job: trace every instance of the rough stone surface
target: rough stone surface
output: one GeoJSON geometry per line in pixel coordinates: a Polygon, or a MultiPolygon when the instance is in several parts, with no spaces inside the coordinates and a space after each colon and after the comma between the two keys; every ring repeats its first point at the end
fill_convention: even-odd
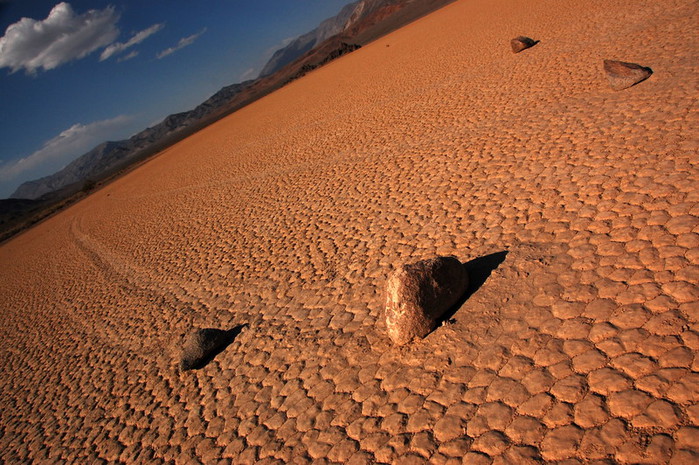
{"type": "Polygon", "coordinates": [[[401,266],[389,276],[386,286],[386,302],[385,313],[387,332],[394,344],[403,345],[416,338],[423,338],[436,327],[438,321],[466,292],[468,285],[468,275],[462,263],[453,256],[432,258],[401,266]]]}
{"type": "Polygon", "coordinates": [[[637,84],[651,76],[652,72],[650,68],[642,66],[637,64],[613,60],[604,60],[604,70],[607,76],[611,88],[617,91],[622,90],[637,84]]]}
{"type": "Polygon", "coordinates": [[[513,53],[518,53],[522,51],[532,47],[539,42],[525,36],[519,36],[510,40],[510,42],[513,53]]]}
{"type": "Polygon", "coordinates": [[[186,336],[182,347],[179,366],[182,371],[201,368],[214,356],[222,349],[231,342],[232,338],[231,332],[214,328],[203,328],[194,330],[186,336]]]}

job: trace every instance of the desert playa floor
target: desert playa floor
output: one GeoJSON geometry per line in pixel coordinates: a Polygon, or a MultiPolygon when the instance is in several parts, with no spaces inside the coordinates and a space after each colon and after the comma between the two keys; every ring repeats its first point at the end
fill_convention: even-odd
{"type": "Polygon", "coordinates": [[[699,8],[695,0],[529,2],[461,0],[318,70],[179,143],[135,171],[0,248],[0,352],[0,461],[7,463],[431,463],[690,464],[699,460],[699,188],[697,117],[699,90],[699,8]],[[473,293],[452,317],[423,340],[398,349],[386,338],[383,314],[385,277],[399,264],[437,255],[454,255],[473,268],[473,293]],[[181,373],[176,367],[179,336],[193,327],[232,328],[246,324],[233,343],[204,368],[181,373]],[[605,57],[652,67],[651,78],[624,91],[611,91],[601,66],[605,57]],[[521,34],[541,41],[535,47],[513,55],[508,41],[521,34]]]}

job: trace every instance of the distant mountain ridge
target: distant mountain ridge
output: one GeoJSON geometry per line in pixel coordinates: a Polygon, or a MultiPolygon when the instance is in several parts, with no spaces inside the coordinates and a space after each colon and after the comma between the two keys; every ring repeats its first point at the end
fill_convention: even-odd
{"type": "Polygon", "coordinates": [[[346,34],[353,26],[362,23],[364,19],[382,9],[393,12],[408,4],[420,0],[361,0],[350,3],[341,9],[339,14],[320,23],[318,27],[313,30],[298,37],[284,47],[276,51],[260,72],[259,77],[267,76],[272,74],[295,60],[327,39],[340,34],[350,36],[355,34],[346,34]]]}
{"type": "Polygon", "coordinates": [[[122,170],[152,155],[222,117],[250,103],[336,58],[352,51],[384,34],[455,0],[359,0],[347,5],[335,16],[324,21],[315,29],[298,37],[285,47],[276,51],[263,69],[258,78],[224,87],[193,110],[170,115],[157,125],[146,129],[126,140],[102,143],[54,174],[24,183],[11,195],[11,199],[41,199],[46,203],[52,196],[58,201],[85,189],[86,183],[93,184],[116,174],[122,170]]]}
{"type": "Polygon", "coordinates": [[[325,20],[315,29],[296,38],[287,45],[275,52],[260,72],[259,77],[264,77],[272,74],[290,63],[327,39],[342,32],[347,28],[348,24],[355,20],[356,10],[361,8],[365,1],[357,1],[344,6],[339,14],[331,18],[325,20]]]}
{"type": "Polygon", "coordinates": [[[99,178],[104,173],[124,167],[137,158],[145,151],[173,136],[190,126],[197,123],[218,110],[254,81],[250,80],[244,82],[225,87],[194,109],[190,111],[169,115],[160,123],[144,130],[126,140],[104,142],[78,158],[56,173],[36,180],[28,181],[20,185],[10,197],[14,199],[35,199],[73,184],[76,191],[82,187],[81,183],[99,178]]]}

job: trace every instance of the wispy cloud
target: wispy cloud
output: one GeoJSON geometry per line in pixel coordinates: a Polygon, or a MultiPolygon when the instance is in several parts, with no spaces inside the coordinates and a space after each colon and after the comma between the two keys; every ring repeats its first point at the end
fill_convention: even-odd
{"type": "Polygon", "coordinates": [[[176,52],[177,51],[194,43],[201,35],[205,33],[207,29],[205,28],[200,31],[200,32],[180,39],[176,45],[172,47],[166,49],[157,54],[157,58],[161,59],[176,52]]]}
{"type": "Polygon", "coordinates": [[[147,28],[134,34],[131,39],[124,43],[120,42],[113,43],[104,49],[100,56],[100,61],[104,61],[114,55],[122,52],[135,45],[139,44],[152,35],[161,30],[165,26],[162,24],[155,24],[147,28]]]}
{"type": "Polygon", "coordinates": [[[264,52],[263,57],[269,58],[276,52],[281,49],[287,46],[298,37],[289,37],[282,40],[276,44],[270,47],[264,52]]]}
{"type": "Polygon", "coordinates": [[[122,57],[120,57],[116,60],[119,62],[121,62],[129,60],[139,55],[139,52],[135,50],[122,57]]]}
{"type": "Polygon", "coordinates": [[[258,73],[258,71],[254,68],[250,68],[240,75],[239,79],[243,81],[254,78],[258,73]]]}
{"type": "Polygon", "coordinates": [[[61,168],[78,156],[88,151],[98,144],[110,138],[117,132],[124,129],[132,121],[131,117],[121,115],[111,119],[93,122],[85,125],[77,123],[65,130],[55,137],[46,142],[41,149],[25,157],[13,162],[8,162],[0,166],[0,183],[5,184],[13,183],[18,184],[30,172],[36,176],[45,176],[61,168]]]}
{"type": "Polygon", "coordinates": [[[23,18],[8,27],[4,36],[0,38],[0,68],[9,67],[13,73],[23,69],[29,74],[34,74],[39,69],[50,70],[70,61],[83,58],[93,52],[112,43],[118,37],[119,31],[116,25],[119,16],[111,5],[101,10],[90,10],[83,14],[77,15],[68,3],[62,1],[53,8],[46,19],[42,20],[23,18]]]}

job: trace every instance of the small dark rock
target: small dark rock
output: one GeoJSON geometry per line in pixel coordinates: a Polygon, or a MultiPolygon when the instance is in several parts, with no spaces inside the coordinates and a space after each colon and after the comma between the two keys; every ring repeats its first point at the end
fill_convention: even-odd
{"type": "Polygon", "coordinates": [[[511,40],[511,45],[513,53],[518,53],[524,50],[532,47],[539,42],[525,36],[519,36],[511,40]]]}
{"type": "Polygon", "coordinates": [[[606,72],[609,82],[611,88],[617,91],[625,89],[634,85],[650,77],[653,72],[651,68],[646,67],[633,63],[611,60],[604,60],[604,71],[606,72]]]}
{"type": "Polygon", "coordinates": [[[212,328],[206,328],[195,330],[186,336],[182,348],[179,366],[182,371],[202,368],[227,346],[231,343],[235,336],[234,330],[229,331],[212,328]]]}
{"type": "Polygon", "coordinates": [[[396,345],[406,344],[416,337],[423,338],[436,327],[438,321],[465,293],[468,287],[468,275],[460,261],[454,257],[438,257],[411,264],[403,265],[388,277],[385,313],[388,335],[396,345]]]}

